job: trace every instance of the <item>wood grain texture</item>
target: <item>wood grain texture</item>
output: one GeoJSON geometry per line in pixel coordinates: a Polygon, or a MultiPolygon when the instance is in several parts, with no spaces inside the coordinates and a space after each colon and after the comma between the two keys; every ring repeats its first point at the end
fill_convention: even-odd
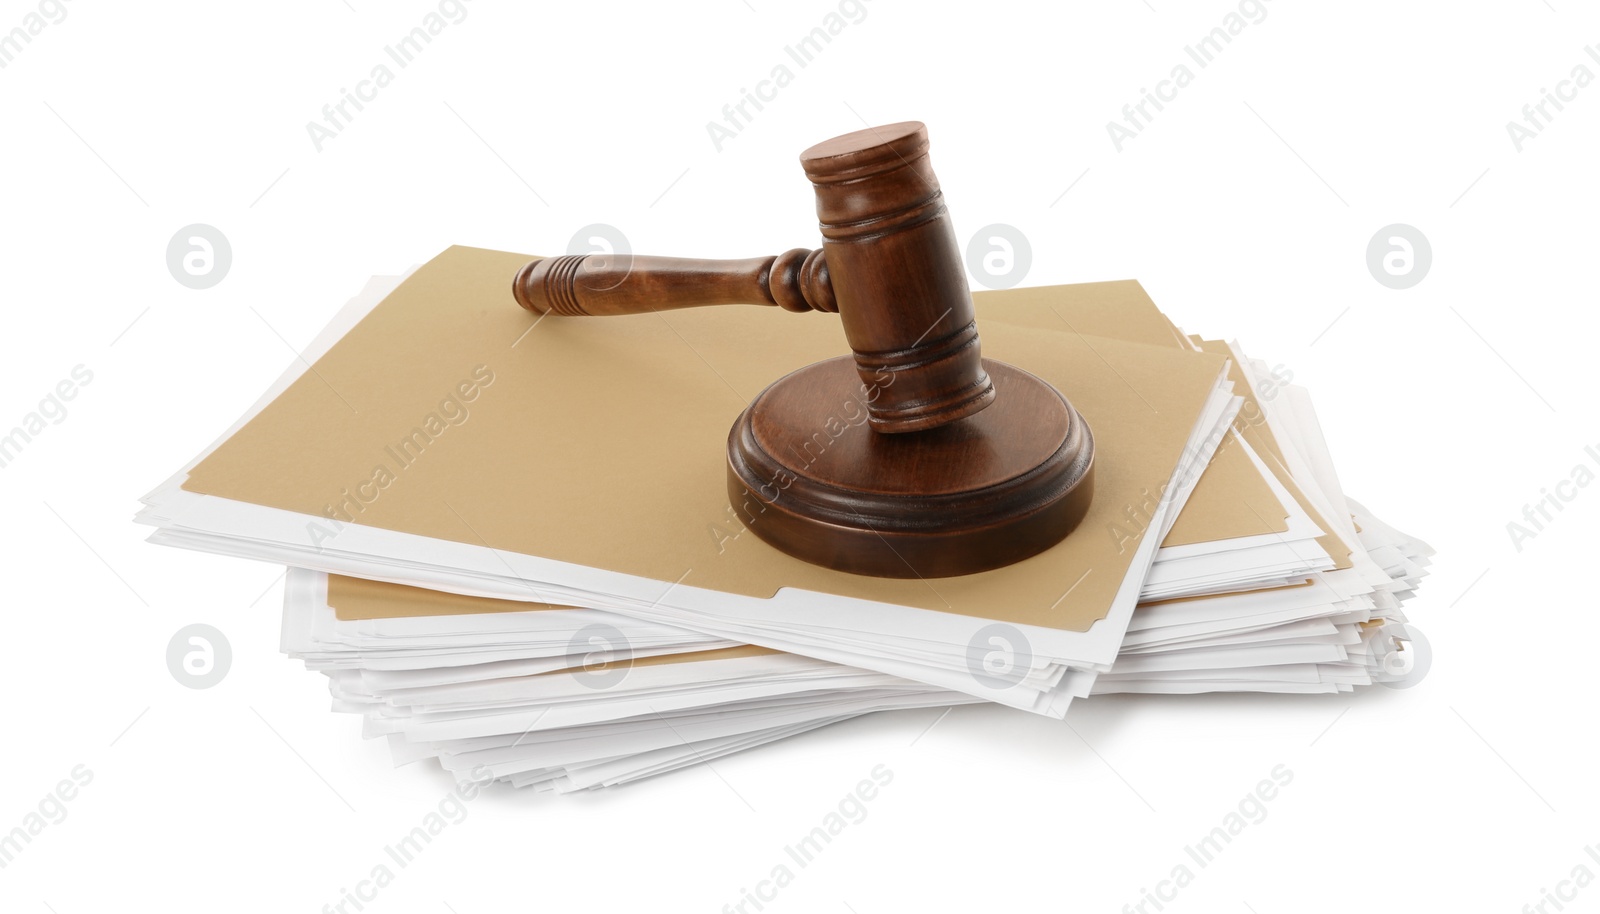
{"type": "Polygon", "coordinates": [[[913,121],[855,131],[813,146],[800,155],[802,165],[814,188],[823,247],[844,327],[862,382],[882,391],[869,407],[870,427],[882,433],[905,433],[935,428],[981,411],[994,400],[994,389],[982,366],[981,348],[961,254],[941,190],[928,156],[928,136],[923,124],[913,121]]]}
{"type": "Polygon", "coordinates": [[[796,557],[842,571],[885,577],[940,577],[979,572],[1020,561],[1057,543],[1083,519],[1093,495],[1093,437],[1083,419],[1056,390],[1030,373],[1001,362],[987,361],[984,366],[999,393],[992,408],[941,428],[908,435],[875,435],[865,423],[871,389],[858,381],[851,357],[841,357],[802,368],[768,387],[738,418],[728,438],[728,492],[737,516],[761,539],[796,557]]]}
{"type": "Polygon", "coordinates": [[[793,249],[780,255],[733,260],[714,260],[653,256],[583,254],[553,257],[529,262],[519,270],[513,281],[513,296],[522,307],[539,314],[552,313],[565,316],[615,316],[720,304],[776,305],[790,311],[837,311],[837,306],[821,250],[793,249]]]}

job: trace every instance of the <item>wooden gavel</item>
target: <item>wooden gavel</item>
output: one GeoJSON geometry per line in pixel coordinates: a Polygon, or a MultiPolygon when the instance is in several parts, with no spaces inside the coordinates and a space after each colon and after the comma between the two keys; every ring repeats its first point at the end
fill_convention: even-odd
{"type": "Polygon", "coordinates": [[[880,393],[867,405],[870,428],[888,434],[935,428],[976,413],[994,401],[994,387],[983,367],[974,311],[961,256],[940,187],[929,163],[927,131],[918,121],[858,131],[815,145],[801,155],[801,162],[815,189],[823,246],[820,250],[795,249],[775,256],[737,260],[703,260],[645,256],[567,255],[531,262],[516,275],[513,288],[516,301],[533,312],[563,315],[620,315],[717,304],[775,305],[790,311],[839,312],[862,382],[880,393]]]}
{"type": "Polygon", "coordinates": [[[714,304],[752,304],[839,314],[852,355],[817,363],[783,377],[755,398],[736,422],[728,438],[728,494],[733,507],[760,538],[797,557],[844,571],[890,577],[933,577],[982,571],[1023,559],[1055,544],[1078,524],[1092,499],[1093,439],[1085,422],[1059,392],[1027,371],[982,357],[973,301],[943,194],[929,162],[927,129],[914,121],[861,130],[816,144],[799,157],[815,191],[823,247],[743,260],[705,260],[644,256],[566,255],[529,262],[514,276],[513,297],[529,311],[570,317],[637,314],[714,304]],[[839,426],[826,411],[849,399],[865,404],[869,431],[839,426]]]}

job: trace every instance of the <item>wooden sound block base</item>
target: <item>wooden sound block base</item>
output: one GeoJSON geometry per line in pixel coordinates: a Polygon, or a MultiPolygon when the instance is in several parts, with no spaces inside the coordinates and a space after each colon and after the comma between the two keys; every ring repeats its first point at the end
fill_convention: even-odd
{"type": "Polygon", "coordinates": [[[984,571],[1016,562],[1049,548],[1071,532],[1087,512],[1093,493],[1093,437],[1082,417],[1052,386],[1020,368],[984,358],[983,365],[995,384],[995,401],[984,411],[939,428],[906,434],[878,434],[867,426],[867,404],[880,392],[862,385],[853,357],[846,356],[809,365],[773,383],[737,418],[728,440],[728,492],[734,511],[759,538],[797,558],[841,571],[884,577],[942,577],[984,571]]]}

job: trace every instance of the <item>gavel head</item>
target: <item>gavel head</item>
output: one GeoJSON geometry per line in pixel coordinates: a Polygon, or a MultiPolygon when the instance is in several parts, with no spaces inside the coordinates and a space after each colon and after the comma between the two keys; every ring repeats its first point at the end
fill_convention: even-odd
{"type": "Polygon", "coordinates": [[[848,133],[815,145],[801,154],[801,163],[814,186],[827,274],[866,395],[869,427],[881,433],[913,432],[937,427],[977,413],[994,401],[995,389],[982,364],[974,310],[959,249],[941,191],[929,161],[927,129],[921,122],[910,121],[848,133]]]}

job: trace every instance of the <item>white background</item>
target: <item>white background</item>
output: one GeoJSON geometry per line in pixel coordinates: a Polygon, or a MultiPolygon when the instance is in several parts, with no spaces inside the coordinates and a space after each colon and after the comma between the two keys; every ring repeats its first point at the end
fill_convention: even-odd
{"type": "MultiPolygon", "coordinates": [[[[94,779],[0,874],[0,909],[68,913],[119,909],[317,911],[355,887],[450,789],[437,769],[391,768],[382,743],[361,741],[356,718],[329,713],[325,681],[277,653],[279,568],[152,547],[129,520],[138,499],[230,425],[369,274],[398,272],[454,244],[559,254],[580,225],[615,224],[639,252],[704,256],[762,255],[818,241],[799,150],[867,123],[923,119],[962,241],[989,222],[1017,226],[1032,243],[1029,285],[1135,277],[1186,330],[1236,339],[1311,389],[1348,492],[1440,553],[1409,613],[1431,637],[1435,668],[1418,688],[1321,697],[1099,698],[1075,706],[1066,724],[989,707],[882,715],[616,791],[560,799],[499,789],[482,796],[368,907],[369,911],[722,910],[755,886],[877,764],[893,770],[892,784],[766,908],[770,911],[1122,910],[1184,862],[1195,874],[1167,911],[1521,910],[1584,864],[1600,876],[1594,767],[1597,484],[1518,550],[1505,527],[1600,448],[1595,392],[1598,85],[1583,90],[1519,153],[1504,126],[1571,72],[1600,40],[1600,16],[1571,0],[1465,3],[1276,1],[1119,153],[1105,130],[1235,6],[1173,0],[942,5],[876,0],[803,70],[782,53],[838,6],[768,0],[554,6],[477,0],[319,153],[305,130],[435,6],[423,0],[125,4],[76,0],[0,72],[3,430],[81,364],[94,373],[68,412],[0,471],[7,607],[0,831],[16,826],[79,763],[94,779]],[[202,692],[175,683],[163,656],[174,631],[202,620],[225,632],[235,656],[226,680],[202,692]],[[1416,225],[1432,241],[1432,270],[1411,290],[1385,289],[1366,269],[1367,241],[1389,223],[1416,225]],[[233,245],[231,272],[211,290],[188,290],[167,273],[167,241],[189,223],[216,225],[233,245]],[[1183,855],[1279,764],[1294,780],[1209,867],[1183,855]],[[704,126],[782,62],[795,81],[719,152],[704,126]]],[[[0,31],[20,24],[37,3],[4,0],[0,31]]],[[[1576,910],[1600,906],[1599,883],[1582,890],[1576,910]]]]}

